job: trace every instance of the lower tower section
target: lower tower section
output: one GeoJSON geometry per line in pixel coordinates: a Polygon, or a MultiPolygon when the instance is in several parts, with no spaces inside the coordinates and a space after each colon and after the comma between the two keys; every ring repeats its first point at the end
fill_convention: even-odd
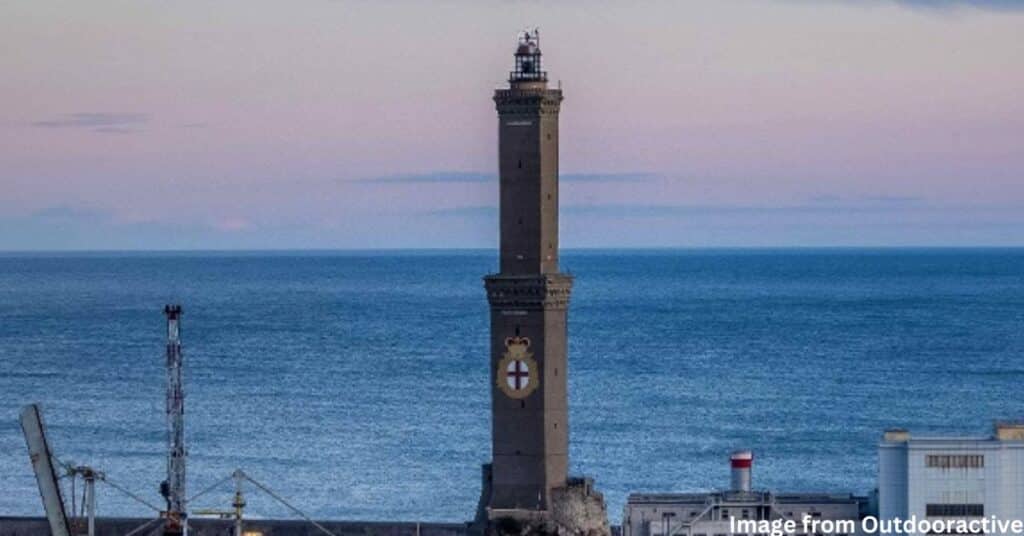
{"type": "Polygon", "coordinates": [[[494,275],[484,278],[491,314],[491,371],[493,459],[491,469],[491,494],[487,505],[493,510],[549,510],[552,489],[565,486],[568,474],[568,419],[566,339],[567,331],[567,308],[572,285],[572,277],[560,273],[526,276],[494,275]]]}

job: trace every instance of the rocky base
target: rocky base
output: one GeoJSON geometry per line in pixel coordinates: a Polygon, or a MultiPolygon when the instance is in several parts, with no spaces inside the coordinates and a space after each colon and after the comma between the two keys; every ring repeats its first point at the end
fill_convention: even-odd
{"type": "Polygon", "coordinates": [[[609,536],[610,532],[604,496],[593,488],[593,480],[589,478],[574,478],[569,480],[566,487],[552,490],[552,503],[551,516],[553,521],[558,528],[558,534],[577,536],[609,536]]]}
{"type": "Polygon", "coordinates": [[[593,488],[593,480],[589,478],[571,478],[565,487],[552,490],[551,497],[551,507],[549,511],[524,510],[487,510],[486,514],[478,516],[473,533],[489,536],[539,536],[543,535],[564,536],[611,536],[603,495],[593,488]]]}

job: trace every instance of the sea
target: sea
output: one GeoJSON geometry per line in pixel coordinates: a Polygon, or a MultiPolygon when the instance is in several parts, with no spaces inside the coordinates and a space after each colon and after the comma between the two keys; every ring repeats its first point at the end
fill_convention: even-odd
{"type": "MultiPolygon", "coordinates": [[[[54,453],[63,463],[86,464],[107,475],[97,490],[99,515],[149,517],[163,504],[157,489],[166,474],[164,304],[181,303],[185,364],[187,479],[192,508],[228,509],[233,491],[229,476],[237,467],[306,514],[319,519],[461,521],[472,518],[480,493],[480,466],[490,458],[488,309],[481,276],[496,270],[497,255],[491,250],[414,251],[5,253],[0,262],[0,515],[42,515],[42,508],[17,418],[23,404],[41,403],[54,453]]],[[[642,492],[694,492],[727,488],[729,453],[736,449],[754,450],[753,486],[779,492],[817,491],[868,495],[876,485],[878,441],[886,428],[905,427],[916,435],[988,435],[994,420],[1024,417],[1024,249],[711,249],[703,250],[570,250],[563,253],[562,268],[576,277],[569,314],[570,473],[591,476],[605,496],[613,523],[620,519],[627,494],[642,492]]],[[[297,515],[253,485],[246,485],[247,516],[288,518],[297,515]]]]}

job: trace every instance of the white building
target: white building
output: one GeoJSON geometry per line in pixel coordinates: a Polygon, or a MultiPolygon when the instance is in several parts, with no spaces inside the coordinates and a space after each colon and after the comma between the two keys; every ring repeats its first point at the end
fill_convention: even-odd
{"type": "MultiPolygon", "coordinates": [[[[761,532],[732,532],[730,519],[759,521],[792,520],[801,526],[805,516],[819,521],[842,520],[858,521],[867,507],[867,498],[846,494],[806,493],[777,493],[752,489],[752,474],[753,456],[748,450],[733,453],[730,459],[732,471],[730,490],[704,493],[688,493],[632,494],[628,497],[623,516],[622,536],[764,536],[761,532]]],[[[858,532],[853,530],[848,532],[836,531],[832,536],[852,536],[858,532]]],[[[802,530],[797,530],[796,536],[809,536],[802,530]]]]}
{"type": "Polygon", "coordinates": [[[921,520],[988,518],[992,516],[1006,520],[1024,518],[1024,423],[997,423],[993,437],[957,438],[913,437],[904,429],[886,431],[879,447],[879,518],[908,520],[912,515],[921,520]]]}

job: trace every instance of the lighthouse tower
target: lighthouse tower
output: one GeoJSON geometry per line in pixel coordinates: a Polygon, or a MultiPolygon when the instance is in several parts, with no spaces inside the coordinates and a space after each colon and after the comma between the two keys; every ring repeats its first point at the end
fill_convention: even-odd
{"type": "Polygon", "coordinates": [[[492,463],[490,509],[547,510],[552,489],[566,485],[568,465],[568,432],[566,316],[573,278],[558,271],[558,120],[562,94],[561,89],[550,89],[543,65],[538,33],[534,30],[520,33],[508,88],[497,89],[494,96],[499,119],[500,223],[500,272],[484,278],[491,312],[492,463]]]}
{"type": "Polygon", "coordinates": [[[604,500],[589,478],[568,477],[567,311],[573,279],[559,271],[558,216],[558,169],[559,118],[562,90],[549,88],[537,30],[520,32],[507,88],[497,89],[494,96],[499,121],[500,271],[484,278],[490,309],[490,386],[492,401],[492,463],[484,465],[481,497],[475,526],[489,535],[519,534],[610,535],[604,500]]]}

